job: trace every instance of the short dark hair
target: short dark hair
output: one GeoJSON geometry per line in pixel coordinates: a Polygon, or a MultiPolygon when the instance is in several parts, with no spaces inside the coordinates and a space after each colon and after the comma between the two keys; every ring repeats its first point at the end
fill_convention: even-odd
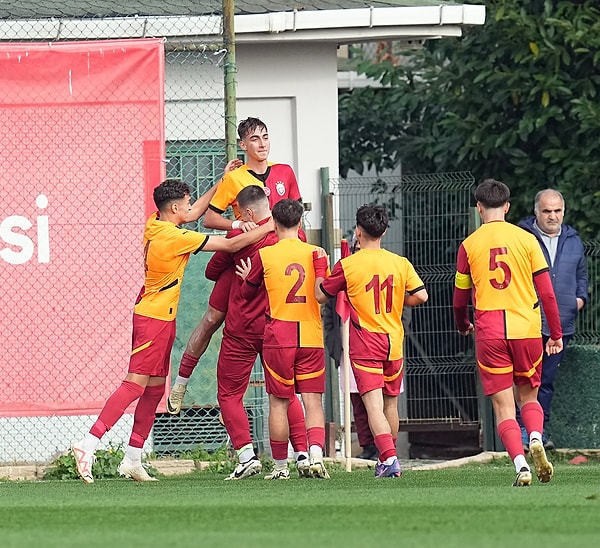
{"type": "Polygon", "coordinates": [[[510,197],[510,190],[508,186],[502,182],[492,179],[485,179],[479,183],[474,192],[475,199],[485,208],[499,208],[508,202],[510,197]]]}
{"type": "Polygon", "coordinates": [[[183,199],[190,194],[190,186],[178,179],[168,179],[164,181],[154,189],[153,194],[154,203],[159,211],[164,211],[170,203],[183,199]]]}
{"type": "Polygon", "coordinates": [[[236,200],[239,208],[241,209],[259,204],[265,205],[264,202],[268,202],[268,198],[263,187],[256,185],[250,185],[243,188],[237,195],[236,200]]]}
{"type": "Polygon", "coordinates": [[[286,228],[293,228],[299,224],[303,214],[303,206],[299,201],[290,199],[283,199],[275,204],[272,210],[273,219],[280,225],[286,228]]]}
{"type": "Polygon", "coordinates": [[[369,204],[359,207],[356,213],[356,224],[362,228],[367,234],[373,238],[380,238],[388,227],[389,223],[389,217],[385,208],[380,205],[367,205],[369,204]]]}
{"type": "Polygon", "coordinates": [[[257,118],[249,117],[239,123],[237,129],[238,135],[241,141],[249,135],[253,133],[257,129],[262,129],[268,131],[266,124],[257,118]]]}

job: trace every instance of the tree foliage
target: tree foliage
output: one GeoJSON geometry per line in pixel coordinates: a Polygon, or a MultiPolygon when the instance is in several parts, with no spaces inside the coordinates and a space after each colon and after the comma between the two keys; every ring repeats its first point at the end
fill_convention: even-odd
{"type": "Polygon", "coordinates": [[[381,82],[383,87],[356,89],[340,96],[340,164],[342,175],[352,168],[362,173],[363,162],[379,171],[401,163],[404,173],[455,171],[471,170],[477,180],[491,176],[510,185],[512,196],[511,220],[517,220],[532,212],[533,197],[536,191],[548,187],[560,189],[567,202],[567,221],[577,227],[584,238],[596,238],[600,227],[600,216],[591,214],[600,210],[600,8],[595,0],[487,0],[486,25],[465,29],[464,37],[429,41],[421,50],[396,53],[397,57],[378,62],[363,60],[357,70],[381,82]]]}

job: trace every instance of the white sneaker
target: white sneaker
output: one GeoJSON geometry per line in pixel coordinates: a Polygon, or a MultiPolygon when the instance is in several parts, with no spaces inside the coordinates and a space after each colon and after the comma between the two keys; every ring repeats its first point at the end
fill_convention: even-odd
{"type": "Polygon", "coordinates": [[[331,479],[324,464],[322,457],[311,457],[310,462],[310,472],[312,477],[324,479],[331,479]]]}
{"type": "Polygon", "coordinates": [[[75,461],[76,468],[79,475],[86,483],[94,483],[94,479],[92,473],[92,468],[95,461],[94,453],[86,451],[75,442],[71,447],[75,461]]]}
{"type": "Polygon", "coordinates": [[[262,464],[258,457],[254,456],[249,460],[243,463],[239,463],[234,470],[229,476],[225,478],[226,481],[231,480],[238,480],[247,478],[257,474],[262,471],[262,464]]]}
{"type": "Polygon", "coordinates": [[[175,383],[172,388],[169,396],[166,402],[166,408],[169,414],[176,415],[180,414],[183,401],[187,388],[186,384],[175,383]]]}
{"type": "Polygon", "coordinates": [[[271,472],[264,477],[265,480],[288,480],[290,477],[290,473],[287,464],[280,466],[275,466],[272,472],[271,472]]]}
{"type": "Polygon", "coordinates": [[[311,477],[310,462],[309,458],[305,455],[301,455],[296,461],[296,467],[298,474],[300,478],[307,478],[311,477]]]}
{"type": "Polygon", "coordinates": [[[126,457],[124,457],[118,467],[118,473],[122,476],[143,482],[148,481],[158,481],[157,479],[149,475],[140,460],[139,462],[133,461],[126,457]]]}

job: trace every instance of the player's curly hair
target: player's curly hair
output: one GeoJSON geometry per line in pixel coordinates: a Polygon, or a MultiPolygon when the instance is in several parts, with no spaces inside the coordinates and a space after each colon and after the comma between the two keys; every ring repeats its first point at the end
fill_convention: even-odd
{"type": "Polygon", "coordinates": [[[189,185],[178,179],[167,179],[154,189],[153,194],[154,203],[159,211],[165,211],[172,202],[180,200],[189,195],[191,191],[189,185]]]}
{"type": "Polygon", "coordinates": [[[367,234],[373,238],[380,238],[388,227],[389,223],[389,217],[385,207],[378,205],[367,205],[369,204],[359,207],[356,213],[356,224],[362,228],[367,234]]]}
{"type": "Polygon", "coordinates": [[[239,122],[237,129],[238,135],[241,141],[249,135],[253,133],[257,129],[268,131],[266,124],[258,118],[249,117],[239,122]]]}
{"type": "Polygon", "coordinates": [[[303,206],[299,201],[290,199],[283,199],[275,204],[272,210],[273,219],[280,225],[286,228],[293,228],[299,224],[303,213],[303,206]]]}
{"type": "Polygon", "coordinates": [[[475,199],[485,208],[499,208],[508,202],[510,197],[510,190],[507,185],[499,181],[492,179],[485,179],[479,183],[474,192],[475,199]]]}

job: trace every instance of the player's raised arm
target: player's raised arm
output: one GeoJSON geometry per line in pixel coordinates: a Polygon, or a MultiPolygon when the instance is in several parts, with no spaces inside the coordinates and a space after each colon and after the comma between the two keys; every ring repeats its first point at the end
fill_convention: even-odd
{"type": "MultiPolygon", "coordinates": [[[[197,220],[207,212],[208,206],[214,195],[218,187],[219,182],[217,182],[205,193],[201,196],[193,203],[190,211],[186,219],[186,222],[192,222],[197,220]]],[[[228,173],[242,165],[242,161],[236,158],[228,162],[224,170],[224,174],[228,173]]],[[[225,228],[227,231],[230,227],[225,228]]],[[[212,228],[214,227],[210,226],[208,227],[212,228]]]]}

